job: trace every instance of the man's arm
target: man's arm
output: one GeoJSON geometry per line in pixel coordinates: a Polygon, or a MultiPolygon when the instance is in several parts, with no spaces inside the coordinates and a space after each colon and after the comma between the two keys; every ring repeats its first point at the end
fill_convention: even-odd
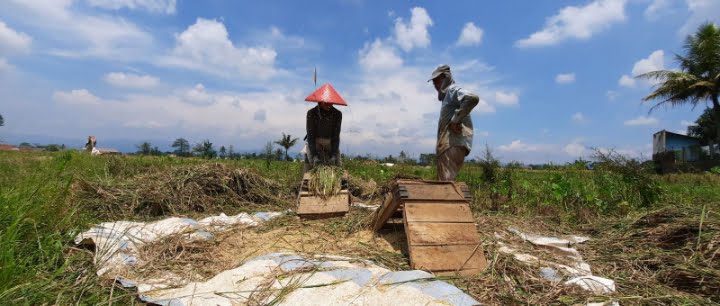
{"type": "Polygon", "coordinates": [[[337,111],[337,117],[335,125],[335,129],[333,132],[332,143],[333,153],[338,153],[339,151],[340,140],[340,136],[342,120],[342,113],[339,111],[337,111]]]}
{"type": "Polygon", "coordinates": [[[457,93],[460,101],[460,107],[456,110],[451,120],[451,123],[456,124],[461,122],[472,110],[479,102],[479,97],[472,93],[462,90],[457,93]]]}
{"type": "Polygon", "coordinates": [[[306,121],[306,128],[308,148],[311,156],[317,156],[316,145],[316,141],[315,143],[316,137],[317,119],[315,116],[315,107],[307,112],[306,121]]]}

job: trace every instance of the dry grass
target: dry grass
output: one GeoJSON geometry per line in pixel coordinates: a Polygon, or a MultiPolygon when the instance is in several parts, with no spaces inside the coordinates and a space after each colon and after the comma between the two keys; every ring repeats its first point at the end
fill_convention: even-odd
{"type": "Polygon", "coordinates": [[[669,208],[657,211],[641,216],[623,227],[617,228],[598,228],[605,234],[600,238],[588,244],[588,253],[592,254],[589,258],[596,263],[598,271],[611,275],[617,282],[619,291],[623,296],[637,297],[645,304],[662,305],[702,301],[706,303],[720,303],[720,242],[720,224],[717,217],[703,218],[693,210],[669,208]]]}
{"type": "Polygon", "coordinates": [[[393,230],[386,231],[377,235],[366,228],[366,213],[354,209],[348,217],[325,220],[306,221],[293,216],[287,216],[273,220],[258,228],[241,228],[220,234],[210,241],[188,242],[181,236],[174,237],[143,247],[140,257],[146,261],[125,276],[132,279],[151,279],[161,277],[167,273],[183,277],[185,281],[204,281],[222,271],[234,268],[254,257],[270,253],[283,251],[309,255],[331,254],[371,260],[392,270],[408,269],[404,232],[393,230]]]}
{"type": "Polygon", "coordinates": [[[157,171],[130,177],[119,181],[110,180],[94,182],[80,179],[74,186],[74,197],[88,209],[93,209],[105,219],[132,219],[171,215],[185,215],[193,213],[209,213],[222,212],[229,213],[251,209],[271,209],[276,210],[289,207],[291,192],[273,181],[263,177],[252,170],[241,168],[235,168],[215,163],[179,167],[166,171],[157,171]]]}

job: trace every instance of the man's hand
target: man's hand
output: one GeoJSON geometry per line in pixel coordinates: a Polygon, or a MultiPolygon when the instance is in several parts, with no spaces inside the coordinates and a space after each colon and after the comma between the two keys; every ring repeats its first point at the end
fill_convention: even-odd
{"type": "Polygon", "coordinates": [[[454,133],[458,134],[462,132],[462,124],[460,123],[450,123],[449,126],[450,131],[454,133]]]}

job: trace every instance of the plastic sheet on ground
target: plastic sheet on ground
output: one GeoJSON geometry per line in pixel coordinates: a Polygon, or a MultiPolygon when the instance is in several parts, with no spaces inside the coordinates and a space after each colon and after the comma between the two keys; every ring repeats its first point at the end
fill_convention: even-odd
{"type": "Polygon", "coordinates": [[[129,279],[121,276],[144,262],[138,255],[141,247],[162,242],[164,238],[179,237],[189,242],[213,239],[215,234],[237,226],[256,226],[283,213],[257,213],[228,216],[222,214],[197,221],[186,218],[173,218],[147,223],[122,221],[102,223],[77,236],[75,243],[95,246],[95,263],[101,276],[108,279],[113,279],[125,288],[136,288],[140,300],[157,305],[180,306],[268,304],[285,305],[480,305],[477,301],[456,287],[436,278],[432,274],[422,271],[391,271],[369,261],[330,255],[301,255],[286,253],[273,253],[248,260],[236,268],[223,271],[203,282],[191,282],[186,278],[168,271],[159,271],[151,278],[129,279]]]}
{"type": "Polygon", "coordinates": [[[160,305],[182,306],[266,304],[289,305],[479,305],[478,302],[458,288],[443,281],[435,280],[432,274],[422,271],[401,271],[393,272],[367,261],[335,256],[320,255],[309,257],[284,253],[274,253],[248,260],[238,268],[225,271],[204,282],[191,283],[179,288],[169,289],[158,289],[146,286],[137,286],[142,301],[160,305]]]}
{"type": "Polygon", "coordinates": [[[499,241],[499,252],[511,255],[518,261],[530,265],[536,265],[541,267],[539,274],[543,277],[554,282],[558,282],[565,280],[564,284],[578,286],[583,289],[598,294],[611,293],[616,291],[614,280],[592,275],[591,266],[583,260],[582,255],[572,246],[576,244],[586,242],[590,238],[579,236],[570,236],[562,238],[544,236],[526,233],[514,228],[508,228],[508,231],[529,242],[535,246],[548,250],[553,254],[555,260],[549,259],[542,259],[536,256],[524,253],[499,241]],[[558,262],[568,262],[571,264],[564,264],[558,262]]]}
{"type": "Polygon", "coordinates": [[[125,221],[107,222],[95,226],[89,230],[78,235],[75,239],[75,244],[95,246],[95,263],[98,275],[102,276],[114,271],[121,271],[137,264],[142,259],[138,257],[138,250],[144,245],[168,237],[179,235],[190,241],[208,240],[213,238],[213,233],[221,232],[235,226],[256,226],[265,221],[269,220],[282,214],[278,212],[263,212],[252,215],[244,213],[233,216],[220,215],[208,217],[198,221],[192,219],[174,217],[150,223],[125,221]]]}

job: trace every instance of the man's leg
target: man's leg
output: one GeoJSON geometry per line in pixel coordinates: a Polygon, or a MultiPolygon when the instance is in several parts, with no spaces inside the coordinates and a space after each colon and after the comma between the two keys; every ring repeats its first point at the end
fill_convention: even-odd
{"type": "Polygon", "coordinates": [[[453,181],[459,172],[464,163],[464,159],[467,151],[464,147],[458,146],[453,146],[441,154],[437,157],[437,168],[438,180],[443,181],[453,181]]]}

